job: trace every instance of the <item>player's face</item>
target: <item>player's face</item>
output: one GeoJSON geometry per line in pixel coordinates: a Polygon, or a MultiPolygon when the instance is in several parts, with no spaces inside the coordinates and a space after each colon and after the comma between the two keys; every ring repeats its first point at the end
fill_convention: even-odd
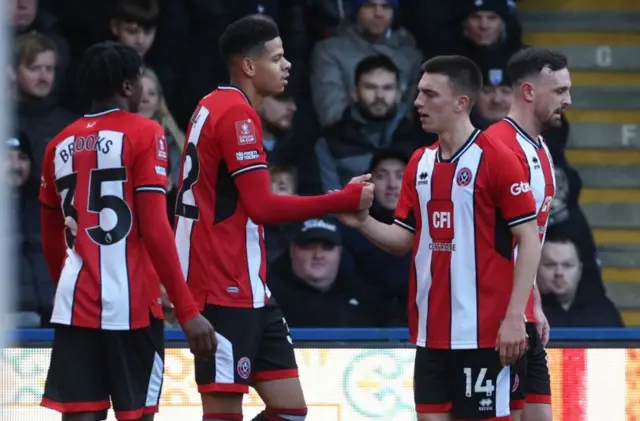
{"type": "Polygon", "coordinates": [[[373,37],[379,37],[386,33],[392,22],[394,14],[394,10],[392,4],[387,0],[368,0],[359,8],[357,16],[357,23],[364,33],[373,37]]]}
{"type": "Polygon", "coordinates": [[[418,85],[418,94],[414,104],[420,117],[421,126],[425,131],[433,133],[442,133],[448,131],[451,126],[457,121],[459,114],[466,111],[469,101],[468,97],[457,94],[454,92],[448,76],[440,74],[436,74],[424,73],[418,85]]]}
{"type": "Polygon", "coordinates": [[[131,82],[126,81],[123,88],[126,98],[127,96],[128,107],[130,112],[137,113],[139,109],[143,94],[142,70],[141,68],[136,80],[131,82]]]}
{"type": "Polygon", "coordinates": [[[156,114],[159,108],[161,99],[158,87],[154,80],[146,76],[141,77],[142,89],[142,95],[140,105],[138,109],[138,113],[143,116],[149,118],[153,118],[156,114]]]}
{"type": "Polygon", "coordinates": [[[554,72],[545,67],[535,82],[533,83],[535,95],[534,100],[534,107],[536,118],[543,128],[559,127],[562,123],[562,116],[563,112],[571,103],[571,94],[570,96],[571,81],[570,74],[568,69],[562,69],[554,72]]]}
{"type": "Polygon", "coordinates": [[[371,116],[375,118],[383,118],[388,116],[393,113],[400,98],[400,93],[398,87],[397,78],[395,74],[384,69],[376,69],[362,75],[359,80],[355,90],[355,99],[366,112],[371,116]]]}
{"type": "Polygon", "coordinates": [[[292,245],[290,251],[293,273],[311,287],[323,291],[327,290],[333,285],[338,273],[340,263],[341,247],[336,245],[318,241],[313,241],[305,244],[292,245]]]}
{"type": "Polygon", "coordinates": [[[149,28],[145,28],[133,22],[111,21],[111,31],[116,36],[118,41],[133,48],[143,57],[151,47],[155,39],[156,31],[156,27],[149,28]]]}
{"type": "Polygon", "coordinates": [[[44,98],[48,96],[52,89],[55,78],[56,60],[56,54],[52,51],[45,51],[37,55],[32,63],[22,63],[18,66],[16,74],[18,86],[21,92],[35,98],[44,98]]]}
{"type": "Polygon", "coordinates": [[[25,184],[31,172],[31,162],[27,154],[17,149],[9,149],[7,152],[3,167],[4,173],[5,174],[4,179],[7,180],[8,184],[13,187],[19,187],[25,184]]]}
{"type": "Polygon", "coordinates": [[[477,110],[480,115],[492,123],[498,121],[507,116],[513,102],[514,95],[512,87],[508,86],[493,86],[487,85],[482,88],[476,104],[477,110]]]}
{"type": "Polygon", "coordinates": [[[263,96],[275,96],[283,92],[286,85],[291,64],[284,56],[284,51],[281,38],[278,37],[265,43],[265,50],[252,62],[255,67],[252,73],[254,84],[263,96]]]}
{"type": "Polygon", "coordinates": [[[548,242],[543,246],[540,264],[538,271],[537,282],[541,292],[544,294],[553,294],[559,297],[573,296],[579,284],[582,273],[582,263],[580,262],[576,248],[572,243],[562,243],[548,242]]]}
{"type": "Polygon", "coordinates": [[[465,32],[468,38],[477,46],[490,46],[494,44],[498,41],[504,26],[504,22],[499,15],[493,12],[485,11],[479,11],[470,15],[465,22],[465,32]]]}
{"type": "Polygon", "coordinates": [[[396,159],[385,159],[380,162],[373,171],[372,175],[375,188],[374,193],[375,200],[383,207],[388,210],[395,210],[399,197],[405,165],[403,162],[396,159]]]}

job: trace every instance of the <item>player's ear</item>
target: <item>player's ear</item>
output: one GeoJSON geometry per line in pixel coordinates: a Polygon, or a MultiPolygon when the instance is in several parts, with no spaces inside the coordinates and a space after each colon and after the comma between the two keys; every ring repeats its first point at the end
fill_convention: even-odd
{"type": "Polygon", "coordinates": [[[247,57],[243,57],[241,60],[241,66],[243,71],[247,76],[252,77],[256,74],[256,67],[254,62],[251,58],[247,57]]]}
{"type": "Polygon", "coordinates": [[[119,21],[115,20],[116,19],[111,19],[109,24],[110,30],[113,35],[117,37],[119,36],[119,21]]]}
{"type": "Polygon", "coordinates": [[[470,105],[470,99],[467,95],[463,95],[458,97],[458,100],[456,106],[456,111],[459,112],[468,111],[468,109],[470,105]]]}
{"type": "Polygon", "coordinates": [[[131,81],[127,80],[125,80],[122,84],[122,92],[126,98],[132,95],[133,91],[133,87],[131,81]]]}
{"type": "Polygon", "coordinates": [[[355,103],[358,101],[357,87],[355,87],[350,91],[352,101],[355,103]]]}
{"type": "Polygon", "coordinates": [[[529,82],[524,82],[520,85],[519,89],[522,96],[526,101],[531,102],[534,100],[535,96],[535,91],[533,83],[529,82]]]}

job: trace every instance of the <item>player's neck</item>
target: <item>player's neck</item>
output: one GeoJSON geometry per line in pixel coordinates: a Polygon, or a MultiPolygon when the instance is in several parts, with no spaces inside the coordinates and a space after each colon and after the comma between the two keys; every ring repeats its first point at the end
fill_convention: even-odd
{"type": "Polygon", "coordinates": [[[507,117],[511,119],[528,135],[533,139],[537,139],[541,135],[542,130],[535,117],[533,110],[526,109],[515,104],[514,104],[511,109],[507,117]]]}
{"type": "Polygon", "coordinates": [[[120,100],[117,98],[113,98],[109,99],[103,100],[93,102],[90,110],[89,114],[97,114],[109,110],[116,108],[121,110],[128,111],[128,107],[125,100],[120,100]]]}
{"type": "Polygon", "coordinates": [[[456,124],[453,125],[450,130],[439,134],[440,147],[440,154],[443,159],[450,159],[465,143],[476,129],[467,117],[456,124]]]}
{"type": "Polygon", "coordinates": [[[257,91],[253,85],[250,80],[246,80],[236,79],[232,77],[231,80],[231,84],[239,88],[245,95],[248,99],[251,105],[256,111],[260,109],[264,100],[264,96],[260,95],[257,91]]]}

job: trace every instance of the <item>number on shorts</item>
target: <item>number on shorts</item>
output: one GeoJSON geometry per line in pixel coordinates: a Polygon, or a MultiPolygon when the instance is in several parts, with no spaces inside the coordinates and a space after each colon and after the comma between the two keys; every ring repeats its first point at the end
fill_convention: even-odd
{"type": "Polygon", "coordinates": [[[466,378],[465,387],[465,393],[466,397],[472,397],[473,393],[480,394],[486,394],[486,396],[491,396],[495,390],[495,388],[491,379],[488,379],[485,381],[487,370],[486,368],[481,368],[474,384],[473,379],[472,368],[466,366],[464,369],[465,380],[466,378]]]}

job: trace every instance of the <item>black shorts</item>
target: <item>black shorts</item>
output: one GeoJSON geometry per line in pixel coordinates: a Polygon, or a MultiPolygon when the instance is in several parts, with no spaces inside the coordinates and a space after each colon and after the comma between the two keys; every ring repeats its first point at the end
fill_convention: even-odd
{"type": "Polygon", "coordinates": [[[218,392],[241,393],[248,393],[248,386],[256,382],[298,377],[298,371],[292,342],[286,322],[277,304],[273,300],[261,308],[237,308],[212,305],[207,305],[202,313],[212,324],[216,332],[217,346],[215,358],[207,361],[196,360],[195,365],[196,382],[200,393],[218,392]]]}
{"type": "Polygon", "coordinates": [[[523,362],[516,365],[515,368],[519,387],[514,390],[511,397],[511,409],[523,409],[526,403],[534,403],[551,404],[551,387],[546,350],[538,333],[534,323],[526,323],[526,330],[529,337],[529,346],[523,362]]]}
{"type": "Polygon", "coordinates": [[[500,362],[498,353],[493,349],[453,350],[430,349],[417,347],[414,371],[414,397],[417,413],[451,413],[455,419],[494,419],[510,416],[510,394],[514,379],[514,374],[510,367],[503,367],[500,362]]]}
{"type": "Polygon", "coordinates": [[[162,386],[164,367],[164,350],[163,321],[152,317],[150,327],[126,331],[111,331],[54,324],[54,336],[48,373],[41,405],[63,413],[92,412],[101,412],[104,420],[112,403],[117,420],[135,420],[146,414],[157,413],[162,386]]]}

